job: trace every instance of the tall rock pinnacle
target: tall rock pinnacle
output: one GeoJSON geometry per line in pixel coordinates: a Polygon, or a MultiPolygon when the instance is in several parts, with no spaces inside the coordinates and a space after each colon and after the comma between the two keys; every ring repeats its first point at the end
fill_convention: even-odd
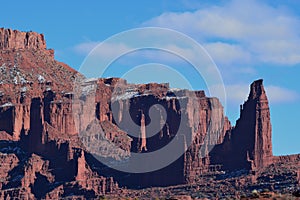
{"type": "Polygon", "coordinates": [[[143,151],[143,150],[147,151],[146,142],[146,133],[145,120],[145,116],[142,112],[141,121],[141,145],[139,149],[141,149],[138,151],[143,151]]]}
{"type": "Polygon", "coordinates": [[[272,154],[272,138],[271,140],[272,131],[270,117],[270,111],[268,101],[265,90],[263,84],[263,80],[257,80],[251,84],[250,89],[250,93],[247,100],[241,107],[241,113],[240,117],[237,122],[232,134],[233,150],[237,154],[234,163],[241,163],[246,160],[246,168],[257,169],[266,166],[271,163],[273,155],[272,154]]]}
{"type": "Polygon", "coordinates": [[[271,138],[272,134],[272,130],[270,118],[270,111],[269,106],[268,99],[265,92],[263,84],[263,80],[258,80],[251,84],[251,91],[249,96],[248,101],[254,101],[256,113],[255,118],[255,144],[253,152],[254,158],[254,163],[257,168],[262,167],[267,165],[271,163],[272,157],[272,140],[271,138]]]}

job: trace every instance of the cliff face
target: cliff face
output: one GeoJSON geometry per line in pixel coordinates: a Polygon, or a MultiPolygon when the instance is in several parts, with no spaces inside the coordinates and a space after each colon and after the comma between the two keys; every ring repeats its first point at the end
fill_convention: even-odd
{"type": "Polygon", "coordinates": [[[7,160],[8,165],[2,165],[1,170],[6,178],[1,180],[0,194],[1,198],[6,199],[10,197],[25,199],[44,198],[57,199],[75,192],[78,196],[93,197],[115,190],[115,183],[112,179],[101,176],[92,172],[85,162],[84,147],[76,134],[78,133],[72,111],[72,98],[71,93],[75,77],[82,77],[79,73],[68,66],[54,60],[54,51],[46,49],[46,44],[42,34],[31,32],[21,32],[8,29],[0,29],[0,68],[1,72],[0,85],[0,117],[1,143],[0,147],[1,157],[1,162],[7,160]]]}
{"type": "Polygon", "coordinates": [[[99,119],[108,119],[120,128],[128,133],[132,140],[131,145],[131,152],[140,153],[154,152],[159,150],[167,145],[174,140],[180,141],[177,150],[182,148],[182,152],[176,161],[163,169],[150,173],[139,174],[139,176],[131,175],[127,183],[123,180],[119,183],[127,185],[130,181],[130,186],[138,186],[143,187],[157,185],[167,185],[176,184],[194,181],[196,175],[209,171],[210,159],[208,153],[212,146],[222,143],[225,133],[231,128],[230,123],[223,113],[223,107],[217,98],[209,98],[205,96],[204,91],[172,90],[168,84],[143,84],[139,85],[129,84],[123,80],[118,80],[118,85],[114,84],[107,84],[111,81],[106,80],[101,93],[95,93],[102,101],[96,104],[101,105],[99,111],[99,119]],[[105,91],[104,87],[110,87],[113,92],[105,91]],[[108,111],[105,116],[102,110],[108,111]],[[106,103],[102,100],[106,98],[106,103]]]}
{"type": "Polygon", "coordinates": [[[273,156],[272,151],[272,129],[271,125],[270,112],[268,100],[262,83],[262,79],[254,82],[251,86],[251,92],[248,99],[252,99],[252,101],[256,102],[256,115],[255,119],[256,123],[255,130],[255,144],[253,152],[251,152],[253,155],[254,167],[259,168],[264,167],[272,163],[273,156]]]}
{"type": "Polygon", "coordinates": [[[1,50],[12,49],[40,49],[45,50],[46,48],[46,43],[43,34],[39,34],[34,32],[21,32],[16,30],[0,28],[0,48],[1,50]]]}
{"type": "Polygon", "coordinates": [[[226,136],[224,143],[216,147],[214,151],[211,153],[214,158],[215,163],[219,162],[224,164],[224,168],[232,170],[238,168],[242,168],[250,170],[256,170],[267,166],[272,163],[273,159],[272,148],[272,132],[270,116],[270,111],[266,94],[262,80],[257,80],[251,84],[248,99],[241,107],[240,118],[237,120],[236,125],[226,136]]]}
{"type": "MultiPolygon", "coordinates": [[[[233,128],[224,113],[223,107],[217,98],[206,97],[204,91],[177,90],[169,88],[169,84],[130,84],[119,78],[106,78],[88,80],[65,64],[55,61],[53,50],[47,50],[43,35],[31,32],[27,33],[0,28],[0,69],[2,74],[0,84],[0,159],[8,165],[0,165],[1,169],[0,197],[17,196],[21,198],[44,198],[49,199],[65,197],[71,194],[88,198],[95,197],[110,192],[119,192],[117,181],[121,186],[134,187],[162,186],[195,182],[202,176],[224,170],[233,171],[243,169],[256,171],[272,163],[298,159],[298,157],[272,157],[270,112],[267,97],[261,80],[255,81],[251,86],[248,99],[241,107],[241,116],[233,128]],[[144,154],[160,150],[173,141],[177,141],[178,146],[169,153],[170,157],[178,151],[182,152],[176,160],[163,168],[153,172],[137,174],[122,172],[112,169],[95,159],[92,155],[114,161],[125,161],[130,163],[132,153],[144,154]],[[76,80],[80,81],[79,87],[73,85],[76,80]]],[[[146,165],[150,163],[139,163],[139,165],[146,165]]]]}
{"type": "Polygon", "coordinates": [[[248,99],[241,108],[241,115],[239,120],[237,121],[236,126],[232,133],[233,147],[236,151],[238,151],[242,154],[243,158],[246,158],[251,164],[251,169],[258,169],[266,166],[272,163],[272,156],[271,129],[270,112],[267,97],[263,85],[262,80],[259,80],[252,83],[250,87],[250,93],[248,99]]]}

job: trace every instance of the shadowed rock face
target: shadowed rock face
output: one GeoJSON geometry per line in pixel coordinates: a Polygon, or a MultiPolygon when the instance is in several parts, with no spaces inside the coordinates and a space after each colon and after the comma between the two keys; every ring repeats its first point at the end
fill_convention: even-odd
{"type": "Polygon", "coordinates": [[[270,117],[270,111],[266,94],[263,84],[263,80],[257,80],[251,84],[248,99],[241,107],[240,117],[237,121],[235,127],[226,135],[225,140],[221,145],[217,146],[211,154],[215,163],[223,163],[225,169],[233,170],[238,168],[242,168],[250,170],[255,170],[267,166],[272,163],[273,159],[272,150],[272,141],[271,137],[272,133],[270,117]]]}
{"type": "Polygon", "coordinates": [[[135,188],[139,187],[162,186],[195,182],[199,176],[204,175],[220,170],[257,170],[275,162],[288,162],[299,157],[272,157],[270,110],[262,80],[255,81],[251,86],[248,99],[241,108],[241,114],[234,128],[224,114],[223,107],[217,98],[206,97],[204,91],[172,90],[168,84],[128,84],[126,80],[115,78],[86,80],[77,72],[66,65],[54,60],[52,50],[47,50],[43,35],[31,32],[27,33],[0,28],[0,69],[2,73],[0,83],[0,142],[1,161],[9,164],[1,166],[0,196],[4,198],[15,196],[21,198],[56,198],[66,197],[71,194],[87,198],[96,197],[110,192],[119,193],[118,185],[135,188]],[[174,150],[183,152],[172,164],[153,172],[138,174],[125,173],[112,169],[95,159],[92,154],[114,160],[130,159],[131,152],[143,154],[159,150],[175,140],[179,146],[174,150]],[[73,84],[76,77],[84,80],[78,97],[73,84]],[[148,125],[152,123],[156,128],[156,132],[152,134],[148,125]],[[151,109],[158,118],[151,118],[150,113],[151,109]],[[163,115],[159,107],[165,110],[167,116],[163,115]],[[94,91],[89,89],[94,85],[94,91]]]}
{"type": "Polygon", "coordinates": [[[258,169],[267,166],[272,163],[272,143],[271,135],[272,133],[270,117],[270,111],[266,94],[264,89],[262,80],[258,80],[251,84],[250,89],[250,93],[247,101],[243,104],[240,118],[237,122],[236,126],[233,132],[233,145],[236,149],[243,153],[244,157],[246,155],[247,161],[251,162],[251,169],[258,169]],[[239,141],[244,141],[247,147],[238,145],[239,141]]]}
{"type": "MultiPolygon", "coordinates": [[[[255,114],[254,143],[254,148],[249,150],[249,158],[253,164],[253,168],[256,169],[267,166],[272,163],[273,158],[272,149],[272,130],[270,116],[270,111],[267,97],[263,85],[263,80],[258,80],[251,84],[251,88],[248,100],[243,106],[243,108],[249,106],[256,106],[251,109],[255,110],[255,114]]],[[[249,114],[243,109],[241,114],[245,116],[244,120],[247,120],[246,117],[249,114]]],[[[238,128],[238,123],[237,126],[238,128]]]]}

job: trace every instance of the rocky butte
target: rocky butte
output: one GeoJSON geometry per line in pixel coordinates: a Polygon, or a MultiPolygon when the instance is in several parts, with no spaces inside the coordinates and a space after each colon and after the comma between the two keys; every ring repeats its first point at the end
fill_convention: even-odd
{"type": "Polygon", "coordinates": [[[57,199],[61,198],[76,199],[91,199],[106,196],[113,198],[132,197],[148,198],[153,197],[170,197],[174,194],[186,193],[194,198],[215,197],[206,195],[226,195],[239,198],[240,193],[258,188],[262,188],[277,192],[289,192],[286,188],[296,189],[300,183],[300,155],[282,156],[272,156],[272,131],[269,104],[262,80],[255,81],[251,84],[248,99],[241,107],[240,117],[233,128],[224,113],[223,107],[217,98],[207,97],[203,91],[174,90],[167,83],[131,84],[125,80],[117,78],[86,79],[78,72],[65,64],[54,60],[54,51],[47,49],[43,34],[0,28],[0,34],[0,164],[0,199],[18,198],[23,199],[57,199]],[[109,167],[97,160],[97,156],[114,161],[130,160],[133,153],[144,154],[156,151],[172,142],[176,141],[178,151],[182,151],[179,157],[169,165],[153,172],[143,173],[134,173],[122,172],[109,167]],[[138,190],[136,189],[163,186],[157,194],[152,190],[138,190]],[[149,124],[156,128],[157,133],[147,138],[150,131],[149,124]],[[80,88],[73,84],[80,80],[80,88]],[[195,186],[182,189],[184,185],[195,186]],[[151,113],[158,117],[151,119],[151,113]],[[166,112],[164,116],[161,107],[166,112]],[[133,132],[139,133],[133,136],[133,132]]]}

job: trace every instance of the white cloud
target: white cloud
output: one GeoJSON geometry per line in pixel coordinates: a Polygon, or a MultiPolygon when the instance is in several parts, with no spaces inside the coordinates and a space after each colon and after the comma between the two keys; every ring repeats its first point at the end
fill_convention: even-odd
{"type": "Polygon", "coordinates": [[[213,60],[216,60],[217,63],[221,64],[244,63],[242,64],[249,63],[252,55],[240,46],[221,42],[216,42],[214,43],[209,43],[204,45],[205,48],[212,57],[213,60]]]}
{"type": "Polygon", "coordinates": [[[126,63],[132,63],[131,61],[138,59],[145,59],[156,62],[161,63],[174,63],[179,64],[183,62],[185,58],[188,60],[193,60],[197,59],[197,55],[195,53],[192,49],[179,47],[175,45],[169,44],[164,46],[164,49],[167,49],[168,51],[157,49],[147,49],[147,48],[135,51],[134,51],[125,43],[114,44],[114,43],[89,42],[85,42],[77,45],[73,48],[76,53],[83,55],[87,55],[93,51],[93,54],[97,55],[102,58],[106,57],[120,56],[127,52],[129,53],[123,56],[126,56],[126,63]],[[101,47],[96,47],[101,43],[101,47]],[[180,55],[184,55],[184,57],[180,57],[180,55]],[[177,54],[173,53],[171,52],[177,52],[177,54]]]}
{"type": "Polygon", "coordinates": [[[122,43],[110,43],[92,42],[86,42],[75,46],[74,48],[75,52],[80,53],[78,54],[88,55],[90,52],[95,51],[94,54],[96,54],[100,55],[104,57],[110,57],[116,55],[121,55],[125,52],[129,51],[130,49],[128,46],[122,43]],[[95,48],[99,45],[101,45],[101,48],[95,48]]]}
{"type": "Polygon", "coordinates": [[[286,103],[293,102],[297,100],[298,100],[299,96],[300,95],[296,92],[292,90],[276,86],[271,86],[273,85],[266,87],[266,89],[265,89],[269,99],[270,103],[286,103]]]}
{"type": "Polygon", "coordinates": [[[282,65],[294,65],[300,63],[300,46],[298,45],[300,40],[300,20],[290,14],[285,10],[279,7],[273,7],[258,1],[244,1],[234,0],[220,6],[211,6],[207,8],[199,9],[193,12],[185,12],[181,13],[167,12],[144,23],[143,26],[156,26],[172,28],[188,34],[199,41],[207,43],[212,40],[220,40],[225,42],[207,44],[208,49],[212,48],[210,51],[211,55],[218,62],[223,64],[230,64],[230,61],[241,60],[246,57],[246,61],[251,59],[252,63],[263,62],[282,65]],[[229,57],[226,63],[224,58],[229,57]]]}
{"type": "Polygon", "coordinates": [[[94,49],[99,43],[100,42],[93,42],[89,41],[91,42],[84,42],[77,45],[73,48],[75,52],[79,54],[86,55],[94,49]]]}
{"type": "Polygon", "coordinates": [[[234,104],[234,105],[238,103],[239,104],[243,103],[247,98],[249,93],[249,86],[244,84],[240,84],[242,85],[227,85],[225,86],[227,101],[230,104],[234,104]]]}
{"type": "Polygon", "coordinates": [[[285,65],[291,65],[295,64],[300,63],[300,48],[298,44],[300,43],[300,37],[299,40],[287,40],[289,39],[283,40],[272,40],[262,41],[253,45],[253,46],[258,54],[258,59],[264,62],[269,63],[275,63],[285,65]]]}
{"type": "MultiPolygon", "coordinates": [[[[267,94],[268,99],[270,103],[271,104],[288,103],[293,102],[299,99],[299,94],[295,91],[285,88],[277,86],[270,85],[265,87],[265,90],[267,94]]],[[[229,85],[225,86],[228,104],[235,104],[239,103],[240,104],[247,100],[249,93],[249,85],[243,84],[236,85],[229,85]]]]}

